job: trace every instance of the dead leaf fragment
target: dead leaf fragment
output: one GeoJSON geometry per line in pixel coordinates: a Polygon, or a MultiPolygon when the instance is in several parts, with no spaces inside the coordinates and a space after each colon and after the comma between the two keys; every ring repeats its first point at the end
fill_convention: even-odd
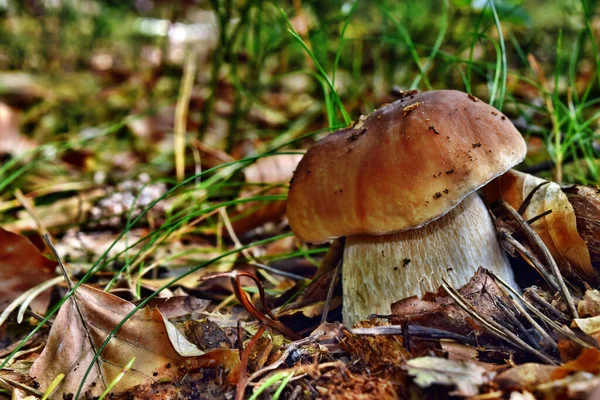
{"type": "Polygon", "coordinates": [[[577,308],[580,316],[590,316],[592,317],[600,315],[600,291],[595,289],[591,289],[586,291],[582,300],[578,304],[577,308]]]}
{"type": "Polygon", "coordinates": [[[600,373],[600,350],[593,348],[586,348],[581,353],[577,359],[568,362],[560,366],[553,372],[552,379],[557,380],[563,378],[569,374],[575,372],[588,372],[596,375],[600,373]]]}
{"type": "Polygon", "coordinates": [[[449,394],[453,395],[467,397],[473,396],[479,393],[479,387],[486,383],[491,379],[485,369],[473,363],[469,362],[454,361],[436,357],[421,357],[407,361],[408,374],[414,378],[414,382],[421,388],[426,388],[432,385],[454,386],[457,389],[449,394]]]}
{"type": "MultiPolygon", "coordinates": [[[[530,224],[547,247],[563,273],[571,275],[579,275],[591,282],[596,282],[598,278],[593,270],[589,251],[584,240],[579,234],[575,211],[567,196],[557,183],[551,182],[538,188],[523,215],[524,219],[529,220],[551,210],[552,212],[530,224]]],[[[490,204],[501,198],[517,210],[530,193],[539,185],[547,181],[537,177],[514,170],[510,170],[484,187],[485,197],[490,204]]]]}
{"type": "Polygon", "coordinates": [[[499,374],[493,381],[504,391],[534,391],[537,386],[551,380],[553,374],[557,367],[534,363],[527,363],[509,369],[499,374]]]}
{"type": "MultiPolygon", "coordinates": [[[[0,309],[4,309],[10,302],[29,289],[54,277],[54,272],[56,263],[44,257],[38,249],[24,236],[0,228],[0,282],[2,282],[2,290],[0,290],[0,309]]],[[[44,313],[49,302],[50,290],[47,290],[35,299],[31,304],[33,310],[40,314],[44,313]]]]}
{"type": "MultiPolygon", "coordinates": [[[[54,394],[58,399],[67,394],[76,392],[93,357],[95,349],[99,348],[108,335],[134,307],[134,305],[113,295],[82,284],[77,290],[75,296],[87,325],[83,324],[72,299],[67,300],[60,309],[51,329],[45,349],[33,365],[30,372],[42,389],[46,388],[60,372],[66,375],[54,394]],[[94,349],[85,330],[89,330],[94,349]]],[[[102,352],[98,361],[93,367],[83,386],[83,392],[89,391],[94,396],[100,395],[108,383],[112,381],[126,363],[135,356],[136,361],[132,368],[112,391],[119,392],[136,385],[174,376],[183,359],[174,349],[169,340],[167,332],[161,316],[157,309],[144,308],[128,319],[102,352]]]]}

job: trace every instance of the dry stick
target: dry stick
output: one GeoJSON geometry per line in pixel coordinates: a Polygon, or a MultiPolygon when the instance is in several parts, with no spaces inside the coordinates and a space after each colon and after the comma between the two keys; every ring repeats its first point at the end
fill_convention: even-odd
{"type": "Polygon", "coordinates": [[[527,288],[525,291],[530,295],[532,300],[544,309],[550,314],[550,317],[555,319],[559,322],[565,324],[569,324],[570,320],[567,315],[562,312],[558,310],[551,304],[540,296],[540,295],[530,288],[527,288]]]}
{"type": "Polygon", "coordinates": [[[20,189],[17,188],[15,191],[15,196],[19,202],[25,209],[30,216],[34,221],[37,226],[39,232],[42,236],[50,233],[47,228],[44,224],[39,216],[31,199],[27,198],[20,189]]]}
{"type": "MultiPolygon", "coordinates": [[[[0,377],[0,382],[6,383],[5,384],[9,387],[13,387],[18,388],[26,392],[41,398],[44,394],[44,393],[36,389],[13,380],[3,376],[4,377],[0,377]]],[[[17,397],[16,395],[15,398],[17,397]]]]}
{"type": "MultiPolygon", "coordinates": [[[[43,238],[46,244],[51,251],[57,262],[67,284],[69,288],[69,291],[73,291],[74,286],[60,257],[52,243],[49,235],[44,233],[43,238]]],[[[94,353],[98,353],[92,337],[90,330],[86,322],[82,311],[76,298],[76,290],[71,298],[71,299],[77,311],[87,338],[94,353]]],[[[101,378],[105,389],[108,385],[105,379],[100,364],[100,357],[96,361],[98,373],[101,378]]]]}
{"type": "Polygon", "coordinates": [[[295,340],[301,338],[298,334],[294,332],[280,321],[277,318],[266,305],[266,299],[263,284],[254,274],[244,271],[234,270],[229,272],[217,273],[200,278],[200,281],[205,281],[211,279],[223,277],[229,278],[232,284],[235,296],[241,304],[248,312],[262,323],[280,332],[286,336],[295,340]],[[243,275],[253,280],[257,287],[262,305],[265,310],[266,314],[258,310],[250,300],[243,290],[240,279],[243,275]]]}
{"type": "Polygon", "coordinates": [[[528,352],[543,361],[549,364],[558,364],[557,362],[534,348],[514,334],[493,320],[485,316],[480,315],[474,307],[457,291],[450,285],[444,277],[442,277],[443,282],[441,286],[456,303],[466,312],[472,317],[481,323],[488,331],[509,343],[524,351],[528,352]]]}
{"type": "Polygon", "coordinates": [[[257,332],[249,342],[246,347],[242,353],[240,369],[240,374],[238,382],[236,387],[236,391],[235,400],[243,400],[245,391],[247,384],[247,379],[246,375],[247,371],[247,367],[251,351],[255,346],[258,341],[265,331],[266,329],[266,325],[262,325],[257,332]]]}
{"type": "Polygon", "coordinates": [[[499,200],[499,204],[505,208],[517,222],[521,228],[526,234],[529,239],[534,243],[542,253],[553,273],[557,281],[572,318],[579,318],[579,316],[573,300],[560,271],[556,263],[548,249],[535,232],[527,223],[520,214],[518,214],[512,206],[503,200],[499,200]]]}
{"type": "Polygon", "coordinates": [[[328,290],[326,300],[325,302],[321,320],[321,324],[327,322],[327,318],[331,301],[335,287],[341,269],[342,259],[337,264],[328,290]]]}
{"type": "Polygon", "coordinates": [[[593,346],[589,343],[585,342],[572,332],[567,326],[563,325],[562,326],[551,319],[541,312],[534,306],[530,303],[523,297],[513,288],[500,278],[491,272],[488,272],[496,282],[506,289],[512,294],[520,301],[532,312],[541,319],[553,328],[569,337],[573,341],[582,346],[588,348],[596,347],[596,348],[600,349],[600,346],[595,345],[593,346]]]}
{"type": "Polygon", "coordinates": [[[449,339],[461,343],[473,346],[478,346],[477,341],[469,337],[452,332],[439,329],[416,325],[410,325],[409,326],[395,325],[378,326],[366,328],[355,328],[350,330],[351,333],[357,335],[371,335],[375,336],[394,335],[403,335],[407,330],[411,337],[414,337],[422,339],[432,339],[436,340],[443,339],[449,339]]]}
{"type": "Polygon", "coordinates": [[[494,274],[490,270],[485,272],[497,283],[499,288],[505,295],[511,299],[512,303],[519,311],[528,321],[540,334],[546,341],[556,348],[557,344],[543,328],[533,318],[513,296],[511,292],[506,289],[507,284],[494,274]]]}
{"type": "Polygon", "coordinates": [[[500,232],[501,238],[507,241],[513,246],[526,258],[532,263],[534,267],[537,271],[544,279],[552,289],[556,291],[560,291],[560,288],[558,284],[555,279],[542,263],[532,253],[513,237],[509,234],[505,232],[500,232]]]}
{"type": "Polygon", "coordinates": [[[175,126],[174,145],[176,172],[177,182],[183,182],[185,173],[185,137],[189,104],[195,77],[197,57],[197,50],[194,46],[186,59],[184,67],[184,74],[181,83],[179,97],[177,101],[175,113],[175,126]]]}
{"type": "Polygon", "coordinates": [[[541,350],[540,346],[535,339],[531,334],[519,320],[511,309],[507,305],[504,301],[498,297],[495,302],[497,307],[501,310],[515,328],[517,328],[521,336],[525,338],[529,344],[531,344],[535,349],[541,350]]]}

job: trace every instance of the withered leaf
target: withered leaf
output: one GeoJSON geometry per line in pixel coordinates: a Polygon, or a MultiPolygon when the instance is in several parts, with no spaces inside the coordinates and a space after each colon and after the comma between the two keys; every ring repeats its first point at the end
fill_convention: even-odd
{"type": "MultiPolygon", "coordinates": [[[[2,290],[0,290],[0,309],[4,309],[10,302],[29,289],[55,276],[54,272],[56,263],[44,257],[41,253],[28,239],[21,235],[0,228],[0,282],[2,282],[2,290]]],[[[49,300],[50,290],[48,290],[31,303],[33,310],[41,314],[45,313],[49,300]]]]}
{"type": "MultiPolygon", "coordinates": [[[[523,215],[526,220],[534,218],[549,210],[553,211],[532,223],[532,227],[547,247],[563,272],[570,274],[577,273],[592,281],[596,281],[596,276],[592,267],[590,255],[586,244],[578,232],[575,212],[566,195],[557,183],[551,182],[537,189],[523,215]]],[[[501,198],[516,209],[520,207],[527,196],[539,185],[546,181],[538,177],[513,170],[509,171],[493,181],[484,188],[486,199],[491,203],[501,198]]]]}
{"type": "MultiPolygon", "coordinates": [[[[287,185],[291,178],[302,156],[294,154],[281,154],[259,159],[253,164],[244,169],[245,181],[247,185],[241,190],[240,199],[255,196],[277,195],[284,194],[288,191],[281,185],[287,185]]],[[[276,221],[284,215],[286,210],[286,200],[264,202],[254,201],[240,204],[232,218],[232,224],[235,232],[240,234],[271,221],[276,221]]]]}
{"type": "Polygon", "coordinates": [[[594,289],[586,290],[586,291],[582,300],[580,300],[577,306],[578,312],[580,316],[590,316],[592,317],[600,315],[600,291],[594,289]]]}
{"type": "Polygon", "coordinates": [[[597,375],[600,371],[600,350],[593,348],[586,348],[581,353],[577,359],[568,362],[556,368],[552,375],[552,379],[560,379],[574,372],[588,372],[597,375]]]}
{"type": "MultiPolygon", "coordinates": [[[[122,391],[132,386],[174,376],[183,359],[174,349],[169,340],[167,332],[161,316],[157,309],[144,308],[128,319],[102,352],[98,362],[93,367],[83,386],[83,391],[89,391],[97,397],[122,369],[127,362],[135,356],[136,361],[132,368],[116,386],[114,392],[122,391]]],[[[43,391],[60,372],[66,375],[58,387],[55,396],[59,398],[67,394],[76,392],[94,355],[92,345],[72,299],[68,299],[62,306],[54,322],[45,348],[31,368],[30,375],[35,378],[43,391]]],[[[131,303],[110,294],[83,284],[76,292],[75,296],[88,328],[94,348],[98,349],[107,336],[135,306],[131,303]]]]}
{"type": "Polygon", "coordinates": [[[453,395],[467,397],[473,396],[479,393],[479,387],[486,383],[490,380],[490,376],[485,369],[475,364],[470,362],[449,360],[436,357],[420,357],[407,361],[407,365],[408,373],[414,378],[414,382],[423,389],[433,385],[453,386],[457,389],[449,394],[453,395]]]}
{"type": "MultiPolygon", "coordinates": [[[[472,320],[441,288],[437,294],[428,293],[421,300],[415,296],[404,299],[392,304],[392,323],[397,324],[413,323],[417,325],[439,329],[464,335],[470,335],[475,329],[484,332],[472,320]]],[[[503,324],[507,324],[505,314],[495,305],[499,298],[507,304],[511,302],[502,291],[501,291],[493,280],[488,276],[483,268],[479,268],[473,277],[459,291],[476,309],[478,313],[491,317],[503,324]]]]}
{"type": "Polygon", "coordinates": [[[552,379],[552,375],[557,368],[558,367],[534,363],[527,363],[509,369],[499,374],[493,381],[504,391],[524,391],[522,390],[533,391],[540,384],[550,381],[552,379]]]}

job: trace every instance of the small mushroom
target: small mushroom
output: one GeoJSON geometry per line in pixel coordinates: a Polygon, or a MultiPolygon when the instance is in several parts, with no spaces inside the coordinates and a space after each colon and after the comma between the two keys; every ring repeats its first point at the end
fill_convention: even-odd
{"type": "Polygon", "coordinates": [[[464,285],[481,265],[516,287],[510,265],[499,245],[493,223],[484,204],[475,191],[524,159],[527,145],[512,123],[494,108],[463,92],[441,90],[426,92],[404,98],[376,110],[357,124],[328,135],[308,150],[295,171],[289,194],[287,213],[291,228],[300,239],[312,243],[321,243],[346,235],[343,263],[344,322],[349,326],[373,313],[390,314],[392,303],[407,297],[437,290],[444,276],[455,288],[464,285]]]}

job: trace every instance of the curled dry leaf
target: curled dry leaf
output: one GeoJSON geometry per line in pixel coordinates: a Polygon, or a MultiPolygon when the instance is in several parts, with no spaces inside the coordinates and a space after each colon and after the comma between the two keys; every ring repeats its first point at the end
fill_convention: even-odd
{"type": "MultiPolygon", "coordinates": [[[[30,375],[35,378],[44,391],[59,373],[67,375],[58,387],[55,396],[59,398],[67,394],[76,392],[93,357],[95,352],[114,328],[135,307],[131,303],[103,291],[82,284],[77,290],[75,296],[85,322],[85,326],[81,319],[73,299],[67,300],[61,308],[54,322],[45,348],[31,368],[30,375]],[[85,332],[89,329],[89,335],[85,332]]],[[[128,319],[102,352],[98,361],[93,367],[83,386],[83,392],[90,391],[92,395],[98,396],[121,371],[124,365],[135,356],[136,361],[132,368],[112,391],[119,392],[132,386],[174,376],[183,360],[170,343],[166,329],[161,316],[157,309],[144,308],[128,319]]]]}
{"type": "MultiPolygon", "coordinates": [[[[471,335],[473,331],[483,333],[483,330],[441,289],[436,294],[428,293],[421,300],[415,295],[392,304],[392,323],[397,324],[404,324],[409,323],[456,333],[467,336],[471,335]]],[[[510,299],[500,290],[496,284],[485,272],[484,268],[479,268],[470,281],[459,290],[460,294],[468,300],[475,308],[479,314],[489,316],[505,326],[510,326],[503,312],[496,304],[499,298],[506,304],[510,304],[510,299]]]]}
{"type": "MultiPolygon", "coordinates": [[[[577,220],[575,211],[567,196],[557,183],[551,182],[542,186],[536,191],[523,215],[524,219],[529,220],[551,210],[552,212],[540,218],[531,224],[554,258],[562,272],[571,276],[578,275],[590,282],[597,282],[598,278],[592,267],[590,255],[586,243],[579,234],[577,220]]],[[[514,208],[518,209],[533,189],[546,181],[540,178],[513,170],[510,170],[484,187],[484,192],[487,200],[490,204],[499,199],[503,199],[514,208]]]]}
{"type": "Polygon", "coordinates": [[[562,189],[566,194],[575,211],[578,232],[586,243],[590,254],[592,265],[595,270],[600,270],[600,196],[597,188],[576,185],[568,187],[562,189]]]}
{"type": "Polygon", "coordinates": [[[509,369],[499,374],[494,380],[501,390],[508,392],[513,391],[533,391],[540,384],[548,382],[552,379],[552,375],[557,368],[556,366],[552,366],[534,363],[527,363],[509,369]]]}
{"type": "Polygon", "coordinates": [[[554,380],[563,378],[568,375],[575,372],[587,372],[596,375],[600,374],[600,350],[593,348],[585,348],[576,359],[568,362],[556,368],[552,375],[552,379],[554,380]]]}
{"type": "Polygon", "coordinates": [[[600,315],[600,291],[594,289],[588,289],[585,293],[582,300],[578,304],[577,308],[580,316],[592,316],[592,317],[600,315]]]}
{"type": "MultiPolygon", "coordinates": [[[[246,185],[240,193],[240,198],[245,198],[255,196],[279,195],[287,193],[287,189],[280,185],[287,185],[293,175],[294,171],[302,156],[293,154],[280,154],[259,159],[253,164],[244,169],[245,181],[246,185]]],[[[279,200],[266,202],[250,202],[241,204],[232,217],[233,230],[240,234],[271,221],[276,221],[284,215],[286,210],[286,201],[279,200]]]]}
{"type": "Polygon", "coordinates": [[[457,361],[434,357],[421,357],[407,361],[408,374],[414,378],[414,382],[421,388],[426,388],[432,385],[454,386],[457,389],[449,394],[466,397],[478,394],[481,386],[489,381],[492,376],[483,368],[471,362],[457,361]]]}
{"type": "MultiPolygon", "coordinates": [[[[41,253],[28,239],[21,235],[0,228],[0,282],[2,282],[2,290],[0,290],[0,309],[4,309],[11,301],[27,290],[41,283],[54,277],[56,263],[44,257],[41,253]]],[[[48,306],[50,295],[50,290],[47,290],[35,299],[31,304],[33,310],[38,313],[43,314],[48,306]]]]}
{"type": "Polygon", "coordinates": [[[580,318],[574,319],[572,325],[577,327],[583,331],[583,332],[597,340],[600,340],[600,316],[594,316],[596,317],[584,318],[580,318]]]}

